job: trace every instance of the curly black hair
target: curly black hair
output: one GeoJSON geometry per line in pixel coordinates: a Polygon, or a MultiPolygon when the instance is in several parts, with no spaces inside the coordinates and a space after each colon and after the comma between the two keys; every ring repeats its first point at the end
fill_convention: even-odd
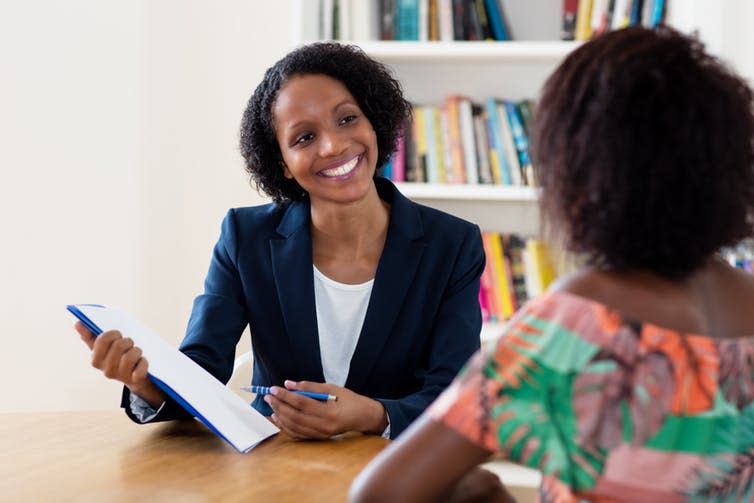
{"type": "Polygon", "coordinates": [[[542,191],[541,208],[547,231],[563,237],[567,248],[582,255],[591,266],[618,271],[645,269],[672,279],[682,279],[703,265],[720,248],[752,235],[754,226],[754,120],[751,90],[745,82],[714,57],[706,53],[701,42],[664,26],[654,30],[636,27],[610,32],[574,50],[546,81],[538,107],[532,139],[533,154],[542,191]]]}
{"type": "Polygon", "coordinates": [[[386,161],[395,149],[401,124],[410,117],[411,107],[403,95],[401,86],[386,66],[372,59],[356,46],[329,42],[317,42],[297,48],[270,67],[252,95],[243,116],[240,134],[240,146],[246,169],[255,185],[279,204],[304,199],[307,193],[295,180],[286,178],[283,173],[281,152],[275,136],[272,109],[280,89],[289,78],[296,75],[323,74],[342,82],[354,97],[376,133],[378,152],[376,176],[386,161]]]}

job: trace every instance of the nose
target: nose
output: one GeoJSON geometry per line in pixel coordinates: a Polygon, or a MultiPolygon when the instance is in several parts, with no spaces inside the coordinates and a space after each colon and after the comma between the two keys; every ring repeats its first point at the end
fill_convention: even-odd
{"type": "Polygon", "coordinates": [[[330,157],[340,155],[346,148],[346,143],[339,133],[339,131],[327,130],[320,133],[319,152],[322,157],[330,157]]]}

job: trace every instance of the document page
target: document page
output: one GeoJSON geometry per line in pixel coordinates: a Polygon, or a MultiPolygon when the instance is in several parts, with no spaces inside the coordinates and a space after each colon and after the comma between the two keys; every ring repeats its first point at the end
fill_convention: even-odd
{"type": "Polygon", "coordinates": [[[189,404],[200,417],[198,418],[240,452],[247,452],[261,441],[278,432],[278,428],[241,398],[188,357],[170,345],[153,331],[125,312],[117,309],[85,305],[74,306],[103,331],[119,330],[124,337],[130,337],[142,351],[149,364],[149,374],[166,384],[179,398],[189,404]]]}

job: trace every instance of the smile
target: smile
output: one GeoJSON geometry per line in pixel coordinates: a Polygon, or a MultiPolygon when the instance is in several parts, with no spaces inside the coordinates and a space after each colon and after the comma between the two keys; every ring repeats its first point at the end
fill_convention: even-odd
{"type": "Polygon", "coordinates": [[[350,174],[356,167],[363,156],[363,154],[360,154],[348,161],[338,166],[320,171],[318,175],[332,178],[337,177],[341,177],[350,174]]]}

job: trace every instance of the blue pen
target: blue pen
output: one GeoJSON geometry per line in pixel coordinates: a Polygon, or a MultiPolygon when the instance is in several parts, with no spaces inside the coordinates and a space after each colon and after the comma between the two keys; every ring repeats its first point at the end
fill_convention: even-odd
{"type": "MultiPolygon", "coordinates": [[[[318,400],[323,401],[333,401],[337,400],[337,396],[323,393],[310,392],[297,390],[288,390],[297,394],[318,400]]],[[[271,394],[270,387],[262,386],[251,386],[249,387],[242,387],[241,390],[262,395],[271,394]]]]}

